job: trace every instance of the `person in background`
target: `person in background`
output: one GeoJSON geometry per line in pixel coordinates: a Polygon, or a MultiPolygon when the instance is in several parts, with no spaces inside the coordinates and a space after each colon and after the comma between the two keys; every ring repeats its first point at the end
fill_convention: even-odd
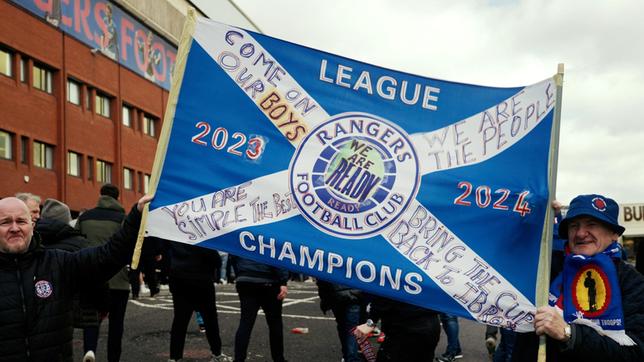
{"type": "Polygon", "coordinates": [[[514,345],[516,338],[516,332],[508,329],[495,327],[487,326],[486,332],[486,336],[488,336],[488,332],[490,328],[494,329],[494,336],[492,337],[494,342],[491,346],[496,346],[496,330],[500,331],[500,341],[495,350],[494,347],[490,348],[490,344],[488,344],[490,337],[486,337],[486,346],[493,362],[510,362],[512,357],[512,353],[514,345]]]}
{"type": "Polygon", "coordinates": [[[354,335],[360,339],[366,338],[375,328],[375,324],[380,318],[382,322],[382,331],[387,335],[380,347],[377,354],[377,362],[430,362],[434,360],[435,349],[440,337],[440,325],[437,311],[432,310],[377,296],[373,296],[370,304],[366,323],[359,325],[354,331],[354,335]]]}
{"type": "Polygon", "coordinates": [[[496,326],[486,325],[485,338],[485,345],[488,352],[489,360],[493,361],[496,349],[498,332],[499,328],[496,326]]]}
{"type": "MultiPolygon", "coordinates": [[[[75,228],[85,235],[91,245],[96,246],[103,245],[109,240],[110,236],[120,228],[125,216],[125,211],[118,201],[119,191],[117,187],[111,184],[104,184],[100,190],[100,195],[96,207],[87,211],[79,216],[75,228]]],[[[129,296],[130,286],[127,269],[125,266],[109,280],[109,296],[106,309],[109,317],[107,358],[108,362],[116,362],[120,360],[125,313],[129,296]]],[[[87,356],[87,360],[92,361],[91,356],[95,355],[98,342],[100,323],[98,326],[85,328],[84,333],[84,347],[87,356]]]]}
{"type": "Polygon", "coordinates": [[[362,362],[357,342],[351,331],[357,326],[364,323],[366,312],[366,304],[363,299],[361,290],[342,285],[326,282],[321,280],[317,280],[318,292],[320,299],[320,307],[323,313],[332,310],[335,318],[338,335],[341,343],[342,353],[344,362],[362,362]]]}
{"type": "Polygon", "coordinates": [[[27,206],[30,212],[31,219],[33,223],[36,223],[40,217],[40,206],[41,200],[40,196],[30,193],[16,193],[15,197],[23,201],[27,206]]]}
{"type": "Polygon", "coordinates": [[[218,276],[216,272],[222,263],[217,251],[183,243],[166,241],[170,260],[169,281],[172,297],[174,314],[170,336],[170,361],[177,361],[183,358],[186,331],[194,310],[199,312],[202,317],[206,335],[212,354],[211,362],[232,361],[230,357],[222,353],[222,343],[220,335],[216,303],[216,294],[214,283],[218,276]]]}
{"type": "Polygon", "coordinates": [[[229,260],[232,264],[236,277],[236,289],[239,295],[241,312],[239,325],[235,337],[235,345],[234,362],[244,362],[247,357],[247,353],[252,331],[257,317],[258,310],[261,308],[264,312],[269,331],[269,339],[272,361],[277,362],[286,362],[284,355],[282,312],[282,304],[288,293],[287,283],[289,276],[288,271],[229,254],[229,260]]]}
{"type": "Polygon", "coordinates": [[[535,333],[518,333],[512,355],[512,361],[537,361],[538,336],[545,335],[547,340],[546,361],[644,361],[644,277],[621,259],[621,247],[616,241],[625,230],[618,222],[619,207],[615,201],[602,195],[578,195],[571,202],[568,212],[558,227],[559,237],[567,240],[566,253],[563,263],[557,266],[560,272],[555,273],[550,289],[549,306],[538,308],[535,317],[535,333]]]}
{"type": "Polygon", "coordinates": [[[160,291],[159,283],[156,271],[157,265],[163,259],[163,240],[155,237],[145,237],[139,261],[138,269],[129,269],[129,275],[132,297],[132,299],[138,299],[141,289],[141,285],[143,281],[146,283],[150,292],[150,297],[152,298],[157,295],[160,291]]]}
{"type": "Polygon", "coordinates": [[[69,224],[71,220],[71,214],[68,206],[60,201],[53,199],[46,199],[40,214],[40,218],[34,230],[40,235],[42,241],[42,245],[46,248],[56,249],[71,252],[75,252],[89,246],[89,242],[84,238],[80,232],[72,228],[69,224]]]}
{"type": "Polygon", "coordinates": [[[637,252],[636,257],[636,268],[643,276],[644,274],[644,241],[640,241],[639,243],[637,252]]]}
{"type": "Polygon", "coordinates": [[[443,328],[447,337],[447,342],[446,351],[436,360],[443,362],[450,362],[463,357],[459,340],[459,326],[457,317],[446,313],[439,313],[439,318],[443,328]]]}
{"type": "Polygon", "coordinates": [[[135,245],[144,204],[150,201],[151,197],[146,195],[139,200],[126,219],[122,228],[113,235],[108,243],[99,247],[87,248],[74,253],[51,248],[45,250],[38,235],[34,233],[30,212],[25,203],[17,198],[11,197],[0,200],[0,289],[0,313],[3,317],[0,326],[0,361],[58,361],[71,362],[73,358],[73,330],[72,321],[74,295],[82,286],[105,282],[128,262],[135,245]]]}
{"type": "Polygon", "coordinates": [[[228,283],[228,254],[227,252],[219,251],[219,253],[221,260],[221,266],[219,269],[219,274],[220,272],[218,283],[223,284],[225,284],[224,285],[228,283]]]}

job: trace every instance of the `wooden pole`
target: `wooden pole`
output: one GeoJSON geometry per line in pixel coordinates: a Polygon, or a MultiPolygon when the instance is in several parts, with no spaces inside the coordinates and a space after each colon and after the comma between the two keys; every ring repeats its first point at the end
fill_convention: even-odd
{"type": "MultiPolygon", "coordinates": [[[[548,306],[548,299],[550,280],[554,213],[551,206],[556,194],[556,186],[558,161],[559,143],[561,109],[564,68],[564,63],[559,63],[557,73],[554,77],[556,88],[555,111],[553,120],[550,144],[551,144],[549,160],[549,194],[544,226],[544,230],[541,243],[536,295],[536,301],[537,307],[548,306]]],[[[546,337],[544,335],[539,337],[539,345],[537,362],[546,362],[546,337]]]]}
{"type": "MultiPolygon", "coordinates": [[[[174,118],[180,90],[183,78],[188,55],[190,48],[196,24],[196,12],[193,8],[189,8],[186,18],[176,58],[175,68],[173,74],[172,83],[168,101],[166,107],[162,129],[157,146],[153,168],[150,183],[149,193],[154,195],[156,191],[161,170],[164,162],[174,118]]],[[[131,269],[137,269],[143,244],[143,240],[146,235],[146,227],[149,210],[149,204],[146,204],[142,215],[142,219],[131,264],[131,269]]]]}

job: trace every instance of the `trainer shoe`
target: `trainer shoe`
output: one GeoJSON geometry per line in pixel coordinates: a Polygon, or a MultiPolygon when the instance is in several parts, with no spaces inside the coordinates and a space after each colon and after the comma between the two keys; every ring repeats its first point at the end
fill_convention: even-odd
{"type": "Polygon", "coordinates": [[[489,355],[491,356],[494,354],[496,347],[496,338],[492,337],[494,336],[490,336],[486,338],[485,343],[489,355]]]}
{"type": "Polygon", "coordinates": [[[462,353],[456,354],[449,353],[445,353],[439,357],[436,358],[436,361],[445,362],[452,362],[458,359],[464,358],[463,357],[462,353]]]}
{"type": "Polygon", "coordinates": [[[85,353],[85,354],[82,361],[85,362],[95,362],[95,355],[94,351],[90,350],[85,353]]]}
{"type": "Polygon", "coordinates": [[[232,362],[233,360],[231,357],[223,353],[221,353],[219,356],[212,355],[210,362],[232,362]]]}
{"type": "Polygon", "coordinates": [[[446,352],[441,355],[441,356],[436,358],[437,361],[454,361],[458,359],[462,359],[463,357],[463,355],[461,351],[460,351],[455,354],[446,352]]]}

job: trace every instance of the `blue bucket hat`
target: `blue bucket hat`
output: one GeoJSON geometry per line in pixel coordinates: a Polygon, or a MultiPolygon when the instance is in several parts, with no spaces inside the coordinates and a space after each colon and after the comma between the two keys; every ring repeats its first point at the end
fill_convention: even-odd
{"type": "Polygon", "coordinates": [[[563,239],[568,239],[568,225],[571,220],[579,216],[588,216],[601,221],[608,227],[621,236],[626,229],[618,224],[619,206],[614,200],[597,194],[590,195],[580,195],[574,198],[571,202],[566,216],[559,226],[559,237],[563,239]]]}

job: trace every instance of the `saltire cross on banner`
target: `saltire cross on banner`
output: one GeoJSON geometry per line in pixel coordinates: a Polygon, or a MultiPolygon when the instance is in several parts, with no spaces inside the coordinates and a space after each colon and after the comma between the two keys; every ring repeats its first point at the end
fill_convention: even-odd
{"type": "Polygon", "coordinates": [[[526,87],[500,88],[463,84],[413,75],[375,66],[189,15],[181,42],[175,75],[151,184],[155,197],[150,206],[145,231],[147,235],[223,251],[390,298],[521,331],[531,330],[535,309],[537,273],[542,236],[548,234],[549,168],[553,150],[551,138],[558,87],[558,75],[526,87]]]}

